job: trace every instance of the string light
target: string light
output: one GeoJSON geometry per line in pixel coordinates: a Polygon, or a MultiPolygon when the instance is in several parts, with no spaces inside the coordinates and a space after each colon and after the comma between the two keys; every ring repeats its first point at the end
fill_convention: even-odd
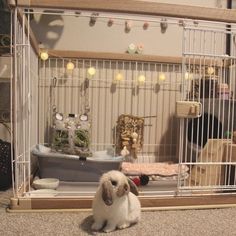
{"type": "Polygon", "coordinates": [[[144,84],[146,79],[144,75],[139,75],[138,80],[139,84],[144,84]]]}
{"type": "Polygon", "coordinates": [[[91,68],[88,68],[87,72],[88,78],[92,78],[95,74],[96,73],[96,69],[93,67],[89,67],[91,68]]]}
{"type": "Polygon", "coordinates": [[[66,66],[67,70],[72,71],[74,68],[75,67],[73,63],[71,62],[72,61],[68,62],[66,66]]]}
{"type": "Polygon", "coordinates": [[[116,78],[115,76],[115,81],[119,82],[117,81],[123,81],[124,79],[123,75],[121,73],[117,73],[116,78]]]}
{"type": "Polygon", "coordinates": [[[184,76],[185,80],[189,80],[193,79],[193,74],[188,72],[186,72],[184,76]]]}
{"type": "Polygon", "coordinates": [[[49,56],[47,51],[43,50],[40,52],[40,58],[45,61],[47,60],[49,56]]]}
{"type": "Polygon", "coordinates": [[[210,75],[214,74],[215,70],[213,67],[208,67],[207,71],[208,75],[210,75]]]}
{"type": "Polygon", "coordinates": [[[167,78],[166,77],[164,73],[160,73],[159,76],[159,80],[163,81],[167,78]]]}

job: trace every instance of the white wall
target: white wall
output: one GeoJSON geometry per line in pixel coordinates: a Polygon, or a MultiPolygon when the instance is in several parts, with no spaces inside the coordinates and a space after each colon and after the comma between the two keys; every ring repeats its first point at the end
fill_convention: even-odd
{"type": "MultiPolygon", "coordinates": [[[[76,50],[87,51],[110,52],[124,53],[130,43],[138,44],[141,43],[144,45],[144,54],[153,55],[158,55],[181,56],[181,50],[182,28],[169,25],[165,34],[160,33],[160,23],[150,23],[150,27],[146,30],[142,29],[143,22],[134,21],[130,32],[126,33],[124,29],[125,20],[114,20],[114,25],[110,27],[107,26],[107,19],[103,19],[99,18],[94,26],[89,26],[89,18],[74,17],[37,15],[32,23],[33,28],[37,38],[46,48],[50,48],[62,50],[76,50]]],[[[211,0],[207,1],[201,0],[180,0],[176,1],[166,0],[149,2],[159,2],[181,4],[201,6],[212,7],[216,7],[220,6],[225,7],[227,1],[211,0]]],[[[148,16],[144,21],[149,20],[148,16]]]]}

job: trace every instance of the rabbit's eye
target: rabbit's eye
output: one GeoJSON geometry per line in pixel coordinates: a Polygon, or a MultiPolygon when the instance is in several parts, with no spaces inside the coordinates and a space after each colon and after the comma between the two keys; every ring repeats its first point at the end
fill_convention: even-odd
{"type": "Polygon", "coordinates": [[[117,186],[117,182],[115,181],[111,181],[111,183],[113,186],[117,186]]]}

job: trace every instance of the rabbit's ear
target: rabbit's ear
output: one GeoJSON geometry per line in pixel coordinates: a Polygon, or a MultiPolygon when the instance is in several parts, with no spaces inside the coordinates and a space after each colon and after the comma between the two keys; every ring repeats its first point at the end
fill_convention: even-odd
{"type": "Polygon", "coordinates": [[[138,189],[136,185],[134,183],[130,178],[126,178],[128,179],[128,182],[130,187],[130,191],[137,196],[139,195],[138,189]]]}
{"type": "Polygon", "coordinates": [[[106,181],[102,183],[102,198],[105,204],[109,206],[113,204],[112,194],[113,190],[112,185],[110,181],[106,181]]]}
{"type": "Polygon", "coordinates": [[[127,183],[120,185],[118,188],[117,192],[117,196],[120,197],[124,196],[124,195],[129,193],[130,189],[129,185],[127,183]]]}

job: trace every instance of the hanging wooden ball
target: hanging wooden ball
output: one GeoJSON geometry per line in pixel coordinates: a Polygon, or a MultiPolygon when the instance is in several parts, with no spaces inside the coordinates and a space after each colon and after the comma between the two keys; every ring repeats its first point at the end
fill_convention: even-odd
{"type": "Polygon", "coordinates": [[[133,132],[131,136],[132,136],[133,139],[137,139],[138,138],[138,134],[135,132],[133,132]]]}

